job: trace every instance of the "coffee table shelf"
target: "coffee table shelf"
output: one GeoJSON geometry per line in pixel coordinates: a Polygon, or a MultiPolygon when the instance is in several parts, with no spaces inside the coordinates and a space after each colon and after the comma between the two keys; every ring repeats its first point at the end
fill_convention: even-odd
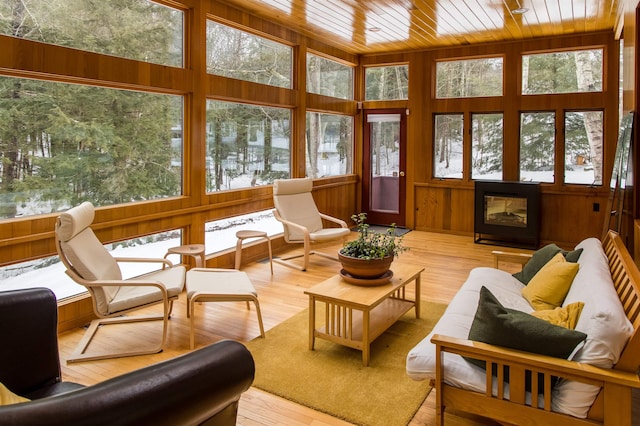
{"type": "Polygon", "coordinates": [[[371,287],[356,286],[345,282],[339,274],[305,291],[309,296],[309,349],[314,350],[315,338],[320,338],[363,351],[363,366],[369,364],[371,342],[383,333],[403,315],[411,309],[415,307],[416,318],[420,318],[420,275],[424,268],[397,263],[393,265],[394,276],[388,284],[371,287]],[[414,298],[408,299],[405,288],[411,281],[415,283],[414,298]],[[324,308],[316,312],[317,303],[323,304],[324,308]],[[316,326],[317,319],[322,321],[322,325],[316,326]]]}
{"type": "MultiPolygon", "coordinates": [[[[315,330],[315,337],[319,337],[351,348],[362,350],[363,346],[363,311],[350,309],[327,303],[325,310],[325,324],[329,324],[329,331],[325,325],[315,330]],[[346,309],[341,314],[335,315],[331,312],[342,308],[346,309]]],[[[406,301],[393,299],[387,299],[371,311],[369,329],[369,340],[372,341],[381,335],[403,315],[414,307],[414,303],[406,301]]]]}

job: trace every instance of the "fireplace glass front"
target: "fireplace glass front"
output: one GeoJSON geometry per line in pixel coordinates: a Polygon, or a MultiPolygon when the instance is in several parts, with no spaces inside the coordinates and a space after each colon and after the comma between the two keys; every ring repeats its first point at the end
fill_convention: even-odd
{"type": "Polygon", "coordinates": [[[523,228],[527,227],[527,197],[518,197],[484,194],[484,223],[490,225],[496,225],[523,228]]]}
{"type": "Polygon", "coordinates": [[[540,195],[538,183],[522,182],[492,181],[475,181],[475,201],[474,224],[475,242],[484,242],[530,248],[537,248],[539,241],[540,207],[540,195]]]}

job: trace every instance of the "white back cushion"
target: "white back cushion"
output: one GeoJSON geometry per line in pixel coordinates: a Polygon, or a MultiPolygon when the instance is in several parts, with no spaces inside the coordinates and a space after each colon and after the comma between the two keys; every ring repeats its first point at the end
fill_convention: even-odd
{"type": "MultiPolygon", "coordinates": [[[[312,178],[303,178],[305,179],[274,180],[273,192],[274,206],[282,218],[300,225],[304,227],[310,232],[315,232],[323,228],[321,217],[311,193],[312,187],[312,178]]],[[[285,236],[288,241],[299,241],[303,240],[303,233],[285,225],[285,236]]]]}
{"type": "MultiPolygon", "coordinates": [[[[92,222],[94,217],[94,209],[91,203],[86,202],[61,214],[58,219],[58,224],[56,232],[60,242],[60,246],[67,259],[83,279],[91,281],[100,280],[122,280],[122,274],[117,263],[97,238],[89,226],[92,222]]],[[[95,298],[98,311],[103,314],[108,313],[108,305],[118,292],[119,287],[92,287],[92,293],[95,298]]]]}

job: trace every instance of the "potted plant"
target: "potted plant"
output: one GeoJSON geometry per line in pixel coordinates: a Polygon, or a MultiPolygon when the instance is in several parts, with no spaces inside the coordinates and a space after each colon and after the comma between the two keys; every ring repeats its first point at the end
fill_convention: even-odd
{"type": "Polygon", "coordinates": [[[358,279],[377,279],[387,274],[394,258],[407,249],[402,244],[403,236],[396,236],[395,231],[397,225],[393,224],[383,233],[371,231],[369,226],[366,222],[366,213],[360,213],[350,217],[356,223],[359,234],[357,239],[345,243],[338,253],[338,257],[343,266],[343,270],[351,277],[358,279]]]}

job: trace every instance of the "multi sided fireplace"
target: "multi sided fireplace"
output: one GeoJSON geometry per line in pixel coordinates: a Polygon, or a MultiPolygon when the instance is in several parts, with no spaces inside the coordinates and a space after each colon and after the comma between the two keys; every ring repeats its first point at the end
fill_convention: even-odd
{"type": "Polygon", "coordinates": [[[474,238],[476,243],[484,242],[537,249],[539,242],[540,206],[540,199],[539,184],[533,183],[493,181],[475,181],[474,238]]]}

